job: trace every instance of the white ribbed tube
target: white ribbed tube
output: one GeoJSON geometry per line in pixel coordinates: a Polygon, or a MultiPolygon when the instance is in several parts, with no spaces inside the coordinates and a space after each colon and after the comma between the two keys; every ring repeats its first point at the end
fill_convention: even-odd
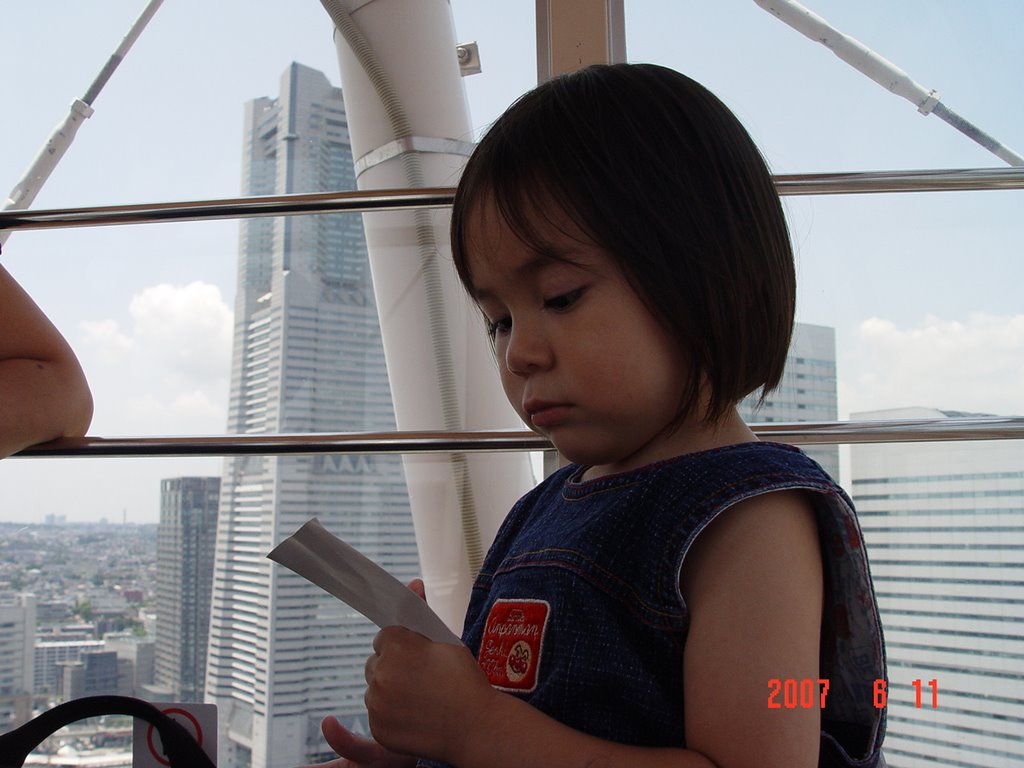
{"type": "MultiPolygon", "coordinates": [[[[367,241],[398,430],[519,429],[522,425],[502,394],[480,317],[464,294],[451,263],[448,241],[449,212],[423,211],[364,214],[367,241]]],[[[360,190],[455,185],[466,156],[443,149],[472,139],[449,5],[445,0],[321,0],[340,31],[335,35],[354,157],[375,158],[375,151],[404,139],[417,139],[412,143],[437,147],[439,151],[405,152],[363,167],[357,179],[360,190]]],[[[431,605],[454,631],[459,632],[472,581],[486,547],[508,508],[533,482],[528,455],[524,454],[500,454],[453,457],[449,460],[407,456],[405,466],[421,563],[431,605]]]]}

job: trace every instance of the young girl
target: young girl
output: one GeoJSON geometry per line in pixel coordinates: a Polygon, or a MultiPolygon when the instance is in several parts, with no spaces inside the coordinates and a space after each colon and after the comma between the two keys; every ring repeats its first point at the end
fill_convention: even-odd
{"type": "Polygon", "coordinates": [[[340,756],[331,766],[411,764],[410,755],[460,766],[753,766],[880,765],[885,710],[874,708],[873,683],[885,677],[881,630],[856,518],[846,494],[812,461],[793,447],[758,441],[736,413],[736,403],[750,392],[772,390],[783,372],[796,306],[794,264],[781,207],[763,159],[735,117],[707,90],[674,71],[651,65],[597,66],[550,81],[523,97],[498,120],[471,157],[457,191],[452,220],[453,254],[460,276],[485,317],[506,394],[523,419],[571,462],[522,499],[503,523],[474,587],[463,634],[466,648],[437,644],[403,628],[384,628],[366,665],[368,719],[375,741],[358,738],[327,717],[323,733],[340,756]]]}

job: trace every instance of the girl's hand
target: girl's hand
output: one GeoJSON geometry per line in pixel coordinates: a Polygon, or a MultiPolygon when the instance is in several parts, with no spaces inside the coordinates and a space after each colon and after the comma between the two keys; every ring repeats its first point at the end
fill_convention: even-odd
{"type": "MultiPolygon", "coordinates": [[[[338,754],[340,758],[315,765],[305,766],[302,768],[406,768],[415,764],[415,758],[391,752],[373,740],[356,734],[344,727],[336,717],[328,716],[321,722],[321,729],[330,747],[338,754]]],[[[424,581],[418,578],[408,583],[407,587],[422,599],[426,600],[424,581]]]]}
{"type": "Polygon", "coordinates": [[[373,641],[374,654],[366,663],[367,692],[365,698],[371,732],[378,743],[396,752],[452,762],[451,758],[459,753],[462,740],[474,732],[473,719],[489,709],[499,694],[491,687],[473,655],[463,646],[433,642],[413,631],[393,625],[382,630],[373,641]]]}
{"type": "Polygon", "coordinates": [[[375,741],[353,733],[347,729],[334,716],[328,716],[321,722],[321,729],[328,743],[340,757],[338,759],[305,768],[411,768],[415,763],[415,758],[390,752],[375,741]]]}

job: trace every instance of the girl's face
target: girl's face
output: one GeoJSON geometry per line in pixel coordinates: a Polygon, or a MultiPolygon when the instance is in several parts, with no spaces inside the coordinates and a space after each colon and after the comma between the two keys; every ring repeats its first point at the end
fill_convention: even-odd
{"type": "Polygon", "coordinates": [[[482,204],[467,233],[469,270],[472,275],[471,292],[487,319],[505,393],[527,426],[550,439],[561,454],[572,461],[589,465],[588,478],[623,471],[708,446],[702,441],[701,408],[686,423],[676,424],[686,364],[681,350],[626,281],[612,256],[591,241],[564,215],[537,229],[547,247],[543,253],[519,240],[491,203],[482,204]]]}

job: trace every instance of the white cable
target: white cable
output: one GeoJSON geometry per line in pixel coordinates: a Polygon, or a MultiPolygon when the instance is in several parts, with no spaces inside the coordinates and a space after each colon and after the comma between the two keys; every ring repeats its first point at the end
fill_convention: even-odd
{"type": "MultiPolygon", "coordinates": [[[[38,193],[70,146],[81,124],[95,112],[91,105],[110,77],[160,6],[164,0],[151,0],[136,20],[118,47],[108,60],[83,97],[72,102],[67,116],[53,131],[32,163],[14,187],[3,206],[3,210],[30,208],[38,193]]],[[[6,241],[11,231],[0,232],[0,248],[6,241]]]]}
{"type": "Polygon", "coordinates": [[[832,50],[835,55],[890,91],[910,101],[923,115],[934,114],[1012,166],[1024,166],[1024,157],[1015,152],[939,102],[940,96],[938,91],[926,88],[915,81],[904,71],[855,39],[835,29],[824,19],[794,0],[753,0],[759,6],[809,38],[832,50]]]}

